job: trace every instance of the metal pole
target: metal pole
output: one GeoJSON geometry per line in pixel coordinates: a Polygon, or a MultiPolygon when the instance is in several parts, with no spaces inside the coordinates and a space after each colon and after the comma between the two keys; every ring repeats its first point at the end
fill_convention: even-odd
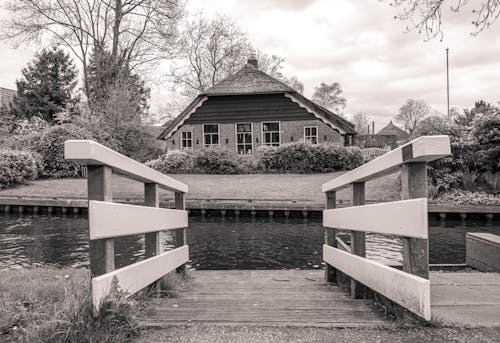
{"type": "Polygon", "coordinates": [[[447,112],[448,120],[450,117],[450,100],[449,83],[449,56],[448,58],[449,52],[449,48],[446,48],[446,67],[447,85],[447,112]]]}

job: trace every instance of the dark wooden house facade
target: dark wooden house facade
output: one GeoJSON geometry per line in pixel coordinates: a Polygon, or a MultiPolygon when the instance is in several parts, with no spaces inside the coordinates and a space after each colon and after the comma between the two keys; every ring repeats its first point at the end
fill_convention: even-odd
{"type": "Polygon", "coordinates": [[[184,149],[197,150],[203,148],[222,148],[236,151],[243,155],[252,155],[261,145],[278,146],[285,143],[300,141],[308,141],[312,143],[332,142],[344,145],[350,145],[355,134],[354,125],[346,120],[309,100],[290,87],[259,70],[257,59],[251,58],[243,68],[198,96],[177,118],[167,124],[158,138],[167,140],[167,150],[184,149]]]}

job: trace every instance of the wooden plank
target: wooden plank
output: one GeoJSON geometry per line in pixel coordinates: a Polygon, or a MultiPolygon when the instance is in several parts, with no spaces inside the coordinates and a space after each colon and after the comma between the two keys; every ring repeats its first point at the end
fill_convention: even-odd
{"type": "Polygon", "coordinates": [[[187,245],[182,247],[172,250],[156,256],[119,269],[92,279],[92,295],[94,310],[98,310],[102,300],[111,291],[113,280],[116,277],[120,289],[128,293],[128,296],[132,295],[146,286],[159,279],[166,274],[174,270],[181,265],[187,262],[189,258],[189,250],[187,245]]]}
{"type": "MultiPolygon", "coordinates": [[[[403,270],[409,273],[425,278],[429,278],[429,243],[427,237],[405,237],[403,240],[403,270]]],[[[425,198],[428,196],[427,181],[427,166],[426,162],[413,162],[404,164],[401,170],[401,199],[408,199],[425,198]]],[[[425,212],[427,213],[427,208],[425,212]]]]}
{"type": "MultiPolygon", "coordinates": [[[[151,232],[145,234],[145,254],[146,258],[147,258],[160,254],[160,243],[159,232],[151,232]]],[[[159,206],[159,188],[157,184],[153,183],[144,183],[145,193],[145,205],[158,208],[159,206]]]]}
{"type": "Polygon", "coordinates": [[[476,205],[462,205],[446,204],[442,204],[430,203],[428,206],[428,212],[431,213],[482,213],[487,214],[500,213],[500,206],[476,205]]]}
{"type": "Polygon", "coordinates": [[[323,226],[346,230],[363,231],[408,237],[413,237],[428,238],[427,198],[415,199],[383,203],[326,210],[323,211],[323,226]]]}
{"type": "Polygon", "coordinates": [[[124,204],[95,201],[89,201],[89,216],[90,238],[93,239],[131,235],[164,230],[183,228],[188,225],[188,218],[187,211],[183,210],[166,209],[124,204]]]}
{"type": "MultiPolygon", "coordinates": [[[[186,244],[187,244],[187,232],[186,228],[187,226],[187,222],[185,226],[185,227],[176,230],[176,234],[175,247],[180,247],[186,244]]],[[[185,194],[180,192],[176,192],[175,195],[175,208],[178,210],[184,210],[186,207],[186,203],[185,194]]],[[[183,265],[178,268],[177,267],[177,272],[185,272],[187,266],[183,265]]]]}
{"type": "MultiPolygon", "coordinates": [[[[335,228],[324,228],[324,243],[331,246],[336,247],[336,232],[335,228]]],[[[336,273],[334,268],[330,265],[326,263],[325,270],[325,278],[327,282],[336,282],[336,273]]],[[[326,195],[326,209],[332,209],[336,207],[336,192],[328,192],[324,195],[326,195]]]]}
{"type": "Polygon", "coordinates": [[[430,295],[430,284],[429,280],[392,268],[387,266],[343,251],[326,245],[323,245],[323,258],[325,262],[331,264],[336,268],[370,288],[395,302],[416,314],[427,320],[431,320],[430,295]]]}
{"type": "Polygon", "coordinates": [[[113,171],[138,181],[146,183],[157,183],[162,188],[173,191],[188,192],[188,186],[183,183],[172,178],[108,148],[92,140],[69,140],[65,142],[65,159],[73,161],[83,165],[105,165],[111,167],[113,171]]]}
{"type": "MultiPolygon", "coordinates": [[[[365,232],[355,231],[351,231],[351,253],[361,257],[366,257],[366,241],[365,232]]],[[[353,206],[363,206],[365,203],[365,182],[354,182],[352,188],[353,192],[353,196],[352,201],[353,206]]],[[[351,278],[351,296],[357,299],[364,298],[365,292],[365,287],[353,278],[351,278]]]]}
{"type": "Polygon", "coordinates": [[[368,181],[368,180],[398,171],[400,166],[404,163],[413,162],[428,162],[451,154],[450,142],[448,136],[422,136],[375,159],[322,185],[322,192],[338,190],[348,186],[350,184],[356,182],[368,181]]]}
{"type": "MultiPolygon", "coordinates": [[[[94,240],[90,236],[89,247],[90,270],[92,276],[98,276],[114,270],[115,268],[114,253],[114,242],[112,238],[106,239],[94,240]]],[[[107,201],[112,201],[112,191],[111,187],[112,183],[112,169],[106,166],[89,166],[87,174],[88,176],[87,188],[89,202],[94,200],[107,201]]]]}

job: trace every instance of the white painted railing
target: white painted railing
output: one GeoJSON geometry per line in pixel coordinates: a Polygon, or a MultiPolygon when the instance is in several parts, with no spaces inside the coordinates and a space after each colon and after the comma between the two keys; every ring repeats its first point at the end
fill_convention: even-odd
{"type": "Polygon", "coordinates": [[[71,140],[65,142],[65,158],[87,166],[89,210],[90,268],[92,276],[92,296],[94,309],[97,313],[103,299],[112,289],[114,279],[116,279],[121,290],[125,291],[129,296],[149,285],[154,284],[158,287],[159,279],[173,270],[182,268],[189,258],[189,251],[186,242],[186,229],[188,225],[188,216],[185,207],[185,193],[189,192],[186,185],[93,141],[87,140],[71,140]],[[114,255],[114,237],[132,235],[145,234],[145,260],[115,270],[114,255]],[[118,173],[130,178],[144,183],[145,206],[141,206],[113,203],[112,198],[111,183],[112,173],[118,173]],[[176,230],[176,248],[170,251],[161,253],[159,232],[163,230],[176,230]],[[175,192],[175,209],[159,209],[159,188],[175,192]]]}
{"type": "Polygon", "coordinates": [[[327,281],[337,281],[337,270],[351,277],[351,292],[354,297],[359,298],[363,297],[365,286],[379,293],[425,319],[429,321],[431,317],[430,304],[430,283],[428,279],[428,233],[427,210],[427,162],[451,154],[449,136],[425,136],[416,139],[324,184],[322,189],[326,194],[326,209],[323,213],[323,225],[325,229],[325,244],[323,248],[323,259],[327,263],[326,274],[327,281]],[[365,259],[366,251],[365,232],[373,232],[403,237],[403,271],[365,259]],[[365,205],[365,181],[401,170],[401,201],[369,205],[365,205]],[[336,209],[336,191],[352,185],[353,190],[353,207],[336,209]],[[350,247],[336,235],[335,229],[351,230],[351,243],[350,247]]]}

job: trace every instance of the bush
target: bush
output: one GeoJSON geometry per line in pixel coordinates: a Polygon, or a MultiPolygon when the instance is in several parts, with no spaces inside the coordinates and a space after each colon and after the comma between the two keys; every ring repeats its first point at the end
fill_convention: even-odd
{"type": "Polygon", "coordinates": [[[497,114],[486,115],[480,116],[475,122],[471,134],[477,143],[478,144],[477,159],[477,163],[481,171],[489,171],[495,173],[500,171],[500,114],[496,113],[497,114]]]}
{"type": "Polygon", "coordinates": [[[0,152],[0,188],[4,188],[13,186],[17,184],[22,184],[29,180],[34,180],[38,175],[42,167],[41,155],[27,151],[2,149],[0,152]]]}
{"type": "Polygon", "coordinates": [[[45,177],[53,178],[74,177],[80,175],[80,166],[73,162],[64,160],[64,143],[66,140],[81,139],[92,139],[91,135],[84,129],[74,125],[68,124],[59,125],[51,127],[41,138],[34,148],[34,150],[42,156],[42,160],[44,167],[40,176],[45,177]]]}
{"type": "Polygon", "coordinates": [[[225,149],[202,149],[194,153],[192,161],[194,171],[201,174],[237,174],[241,172],[238,166],[238,155],[225,149]]]}
{"type": "Polygon", "coordinates": [[[142,163],[143,162],[156,158],[162,154],[163,150],[159,148],[154,137],[150,134],[141,126],[133,124],[119,126],[114,134],[114,135],[120,143],[120,148],[118,151],[129,157],[142,163]]]}
{"type": "Polygon", "coordinates": [[[496,206],[500,206],[500,197],[490,194],[483,192],[474,192],[458,190],[454,190],[450,192],[445,193],[436,198],[436,202],[441,203],[461,205],[475,205],[496,206]]]}
{"type": "Polygon", "coordinates": [[[146,165],[154,169],[166,174],[175,174],[192,173],[193,169],[192,165],[193,153],[186,151],[175,150],[163,155],[156,159],[146,162],[146,165]]]}
{"type": "Polygon", "coordinates": [[[359,166],[363,163],[363,159],[360,148],[354,147],[345,147],[330,143],[314,144],[299,142],[295,143],[285,144],[279,147],[261,147],[258,151],[259,160],[258,165],[263,171],[281,173],[324,173],[345,170],[350,170],[359,166]]]}

